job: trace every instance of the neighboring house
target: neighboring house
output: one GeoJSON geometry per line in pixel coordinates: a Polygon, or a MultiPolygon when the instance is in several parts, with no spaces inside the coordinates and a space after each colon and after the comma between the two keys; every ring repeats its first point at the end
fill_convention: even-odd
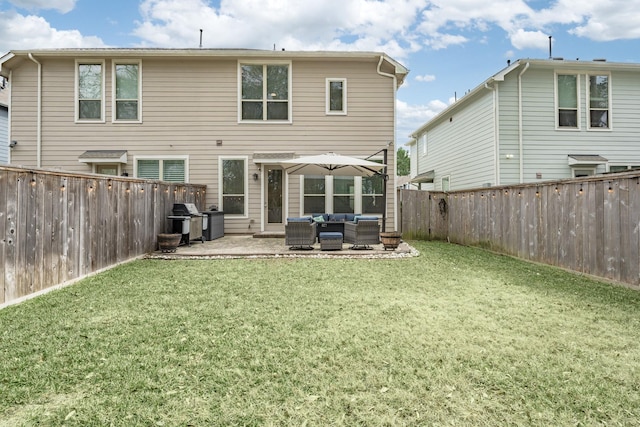
{"type": "Polygon", "coordinates": [[[610,63],[603,60],[588,61],[544,60],[522,59],[510,65],[481,84],[414,132],[410,144],[413,182],[426,184],[426,189],[453,190],[487,186],[540,182],[630,169],[640,167],[640,64],[610,63]]]}
{"type": "Polygon", "coordinates": [[[8,110],[9,92],[7,80],[1,77],[0,78],[0,164],[7,164],[9,160],[9,150],[8,127],[8,110]]]}
{"type": "Polygon", "coordinates": [[[286,217],[321,212],[347,212],[380,215],[386,207],[388,230],[395,226],[395,146],[388,147],[387,205],[382,207],[383,177],[303,177],[284,174],[279,161],[301,156],[330,152],[381,161],[389,142],[394,141],[396,92],[409,71],[384,53],[360,52],[300,52],[243,50],[175,49],[57,49],[10,52],[0,59],[0,73],[12,82],[10,137],[18,143],[11,153],[11,163],[17,165],[207,184],[207,204],[225,212],[225,232],[232,233],[283,231],[286,217]]]}

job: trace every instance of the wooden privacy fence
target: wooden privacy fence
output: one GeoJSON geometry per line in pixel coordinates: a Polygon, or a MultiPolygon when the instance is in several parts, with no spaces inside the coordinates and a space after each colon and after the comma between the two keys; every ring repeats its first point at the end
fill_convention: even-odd
{"type": "Polygon", "coordinates": [[[420,238],[446,240],[460,244],[478,246],[511,255],[621,282],[640,289],[640,171],[544,183],[486,188],[451,192],[427,192],[412,190],[401,190],[401,228],[404,238],[420,238]]]}
{"type": "Polygon", "coordinates": [[[193,202],[200,208],[204,206],[206,186],[97,175],[70,174],[52,171],[0,167],[0,258],[4,267],[0,276],[0,306],[15,300],[155,250],[157,234],[165,232],[174,202],[193,202]]]}

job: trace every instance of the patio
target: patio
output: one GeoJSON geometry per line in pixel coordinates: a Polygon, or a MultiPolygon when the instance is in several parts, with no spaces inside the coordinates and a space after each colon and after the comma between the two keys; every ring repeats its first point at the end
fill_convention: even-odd
{"type": "Polygon", "coordinates": [[[255,237],[251,235],[227,235],[221,238],[202,243],[198,241],[192,242],[190,246],[180,246],[175,253],[163,253],[157,250],[146,257],[151,258],[169,259],[202,258],[248,258],[257,257],[261,258],[276,257],[310,257],[327,258],[334,257],[339,258],[343,257],[362,258],[400,258],[417,256],[419,253],[411,246],[405,242],[401,242],[398,248],[394,250],[385,250],[382,244],[371,245],[371,249],[362,249],[354,250],[350,249],[351,244],[343,243],[342,250],[321,251],[319,242],[313,245],[313,250],[290,250],[285,243],[284,237],[255,237]]]}

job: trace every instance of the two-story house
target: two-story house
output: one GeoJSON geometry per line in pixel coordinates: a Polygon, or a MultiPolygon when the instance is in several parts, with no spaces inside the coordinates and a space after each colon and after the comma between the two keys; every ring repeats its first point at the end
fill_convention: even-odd
{"type": "Polygon", "coordinates": [[[411,153],[413,182],[422,183],[424,188],[446,191],[496,185],[504,185],[562,179],[640,167],[640,64],[555,59],[545,60],[522,59],[511,64],[479,85],[414,132],[409,147],[411,153]]]}
{"type": "Polygon", "coordinates": [[[396,197],[388,197],[386,207],[380,203],[384,185],[389,195],[394,195],[395,151],[392,144],[388,151],[388,182],[381,178],[286,175],[280,162],[292,158],[330,152],[356,157],[382,161],[382,152],[395,137],[395,97],[409,70],[382,52],[305,52],[205,49],[55,49],[10,52],[0,59],[0,73],[11,82],[9,134],[17,144],[11,153],[11,165],[207,184],[207,207],[214,205],[225,213],[225,232],[230,233],[283,231],[286,217],[313,213],[322,207],[324,212],[386,215],[388,230],[396,224],[396,197]]]}

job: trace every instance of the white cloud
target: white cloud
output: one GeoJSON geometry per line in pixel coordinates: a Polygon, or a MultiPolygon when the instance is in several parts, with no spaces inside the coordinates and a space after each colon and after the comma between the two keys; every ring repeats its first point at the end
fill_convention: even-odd
{"type": "Polygon", "coordinates": [[[57,10],[62,13],[66,13],[74,9],[77,0],[11,0],[8,2],[17,7],[29,10],[49,9],[53,10],[57,10]]]}
{"type": "Polygon", "coordinates": [[[544,33],[540,31],[526,31],[522,29],[518,29],[517,31],[510,36],[511,44],[517,49],[528,49],[526,48],[544,49],[548,47],[549,41],[549,35],[544,33]]]}
{"type": "Polygon", "coordinates": [[[602,3],[595,2],[590,5],[587,15],[586,23],[577,26],[569,32],[578,36],[600,41],[608,41],[624,39],[631,39],[640,38],[640,28],[637,23],[640,22],[640,0],[619,2],[618,1],[602,3]]]}
{"type": "Polygon", "coordinates": [[[434,50],[439,50],[444,49],[450,46],[463,44],[469,41],[469,39],[461,35],[460,35],[433,33],[428,40],[424,43],[434,50]]]}
{"type": "Polygon", "coordinates": [[[134,32],[142,40],[141,45],[172,47],[195,46],[199,36],[198,29],[203,28],[203,46],[217,48],[249,47],[266,49],[276,47],[291,50],[366,50],[383,51],[396,58],[406,57],[408,53],[417,51],[421,48],[411,30],[418,16],[418,12],[428,0],[389,0],[385,1],[353,0],[325,0],[321,2],[307,2],[272,0],[250,0],[240,1],[222,0],[218,8],[212,7],[206,0],[144,0],[141,5],[142,18],[134,32]]]}
{"type": "Polygon", "coordinates": [[[104,47],[102,40],[96,37],[86,37],[76,30],[61,31],[51,27],[49,23],[42,17],[30,15],[26,16],[21,15],[15,12],[0,12],[0,52],[6,52],[10,50],[21,49],[28,49],[55,48],[62,47],[69,48],[92,47],[104,47]]]}
{"type": "Polygon", "coordinates": [[[397,136],[398,142],[402,142],[408,139],[409,135],[434,117],[449,105],[439,100],[430,101],[427,105],[412,105],[399,99],[396,101],[397,119],[397,136]]]}
{"type": "Polygon", "coordinates": [[[432,75],[419,75],[415,77],[415,80],[421,82],[432,82],[436,80],[436,76],[432,75]]]}

